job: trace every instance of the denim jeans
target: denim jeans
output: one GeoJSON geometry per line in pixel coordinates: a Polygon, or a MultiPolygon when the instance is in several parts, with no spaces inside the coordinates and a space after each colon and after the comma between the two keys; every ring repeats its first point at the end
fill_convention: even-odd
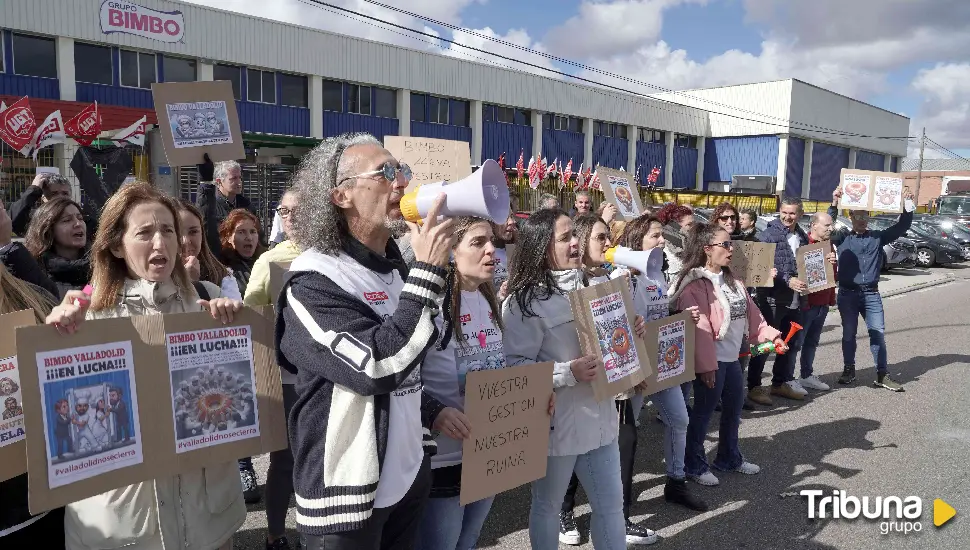
{"type": "Polygon", "coordinates": [[[418,531],[416,550],[471,550],[475,547],[483,525],[489,513],[494,496],[461,506],[457,496],[448,498],[428,498],[418,531]]]}
{"type": "Polygon", "coordinates": [[[803,328],[798,338],[801,353],[800,360],[800,378],[806,378],[812,375],[814,371],[813,367],[814,359],[829,309],[828,305],[814,306],[802,311],[802,322],[803,328]]]}
{"type": "MultiPolygon", "coordinates": [[[[801,311],[797,308],[789,308],[790,303],[777,304],[773,298],[763,296],[759,296],[756,302],[767,324],[781,331],[782,338],[786,337],[793,321],[801,325],[801,311]]],[[[787,353],[776,355],[772,370],[772,385],[779,386],[794,379],[795,357],[798,351],[797,342],[794,338],[790,343],[790,349],[787,353]]],[[[749,389],[761,386],[761,379],[769,354],[763,354],[751,358],[748,365],[747,384],[749,389]]],[[[749,335],[751,343],[758,344],[757,335],[749,335]]]]}
{"type": "Polygon", "coordinates": [[[529,526],[532,550],[558,550],[559,516],[567,486],[574,470],[582,484],[592,509],[591,524],[591,539],[596,550],[626,550],[626,531],[622,508],[622,484],[618,441],[614,440],[608,444],[581,455],[548,456],[546,476],[532,483],[531,489],[532,497],[529,526]]]}
{"type": "Polygon", "coordinates": [[[686,382],[678,386],[674,386],[653,394],[651,398],[658,410],[665,426],[664,433],[664,454],[667,476],[672,479],[681,480],[685,479],[684,465],[689,418],[687,404],[689,398],[691,383],[686,382]]]}
{"type": "Polygon", "coordinates": [[[685,460],[685,471],[687,475],[700,476],[709,470],[704,444],[710,419],[719,400],[722,404],[717,454],[712,466],[717,469],[730,471],[739,467],[744,462],[739,448],[738,435],[741,413],[744,397],[744,385],[739,361],[732,362],[718,362],[714,388],[709,388],[698,379],[693,380],[694,401],[690,411],[690,417],[687,433],[685,460]]]}
{"type": "Polygon", "coordinates": [[[868,329],[870,348],[878,373],[884,373],[888,371],[884,313],[881,296],[878,292],[840,288],[837,297],[838,308],[842,319],[842,349],[845,366],[854,366],[855,362],[858,321],[860,314],[864,320],[868,329]]]}

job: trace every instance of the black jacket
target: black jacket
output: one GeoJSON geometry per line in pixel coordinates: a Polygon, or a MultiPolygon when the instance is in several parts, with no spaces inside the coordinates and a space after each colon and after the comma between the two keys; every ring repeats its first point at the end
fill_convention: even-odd
{"type": "MultiPolygon", "coordinates": [[[[795,292],[789,287],[789,280],[798,276],[796,257],[787,241],[792,232],[784,226],[780,220],[776,219],[771,221],[763,232],[757,234],[757,239],[761,242],[776,244],[774,266],[777,271],[773,289],[762,289],[779,304],[791,304],[795,292]]],[[[804,230],[796,223],[794,227],[794,233],[798,238],[800,247],[808,244],[808,237],[804,230]]]]}
{"type": "Polygon", "coordinates": [[[59,256],[49,251],[41,255],[40,259],[41,267],[56,286],[58,300],[62,300],[69,290],[81,290],[90,282],[91,276],[90,260],[86,252],[79,260],[69,260],[59,256]]]}
{"type": "Polygon", "coordinates": [[[233,252],[227,254],[223,254],[220,259],[223,264],[232,270],[232,274],[236,281],[241,295],[244,297],[253,266],[259,255],[254,255],[252,258],[246,259],[233,252]]]}
{"type": "Polygon", "coordinates": [[[55,300],[59,300],[58,286],[48,277],[43,269],[33,257],[21,242],[12,242],[0,249],[0,259],[7,270],[14,276],[44,290],[53,296],[55,300]]]}
{"type": "MultiPolygon", "coordinates": [[[[258,217],[257,213],[248,198],[240,194],[235,197],[234,203],[230,203],[226,197],[219,193],[214,182],[201,182],[198,189],[196,205],[203,215],[205,237],[211,250],[215,252],[222,250],[219,235],[219,226],[233,209],[240,208],[245,208],[258,217]]],[[[261,230],[259,239],[263,242],[263,234],[261,230]]]]}
{"type": "MultiPolygon", "coordinates": [[[[30,184],[18,200],[9,206],[8,213],[11,219],[13,232],[21,237],[25,236],[34,211],[40,205],[43,195],[42,189],[30,184]]],[[[87,230],[87,242],[92,242],[97,229],[97,217],[86,205],[82,205],[82,213],[87,230]]]]}

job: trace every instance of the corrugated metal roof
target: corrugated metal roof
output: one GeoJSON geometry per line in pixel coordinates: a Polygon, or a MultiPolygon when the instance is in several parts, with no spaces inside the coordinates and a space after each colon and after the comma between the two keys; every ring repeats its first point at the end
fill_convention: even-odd
{"type": "MultiPolygon", "coordinates": [[[[922,171],[965,171],[970,170],[970,160],[966,159],[930,159],[924,158],[922,171]]],[[[908,158],[903,161],[902,171],[906,172],[919,170],[919,158],[908,158]]]]}

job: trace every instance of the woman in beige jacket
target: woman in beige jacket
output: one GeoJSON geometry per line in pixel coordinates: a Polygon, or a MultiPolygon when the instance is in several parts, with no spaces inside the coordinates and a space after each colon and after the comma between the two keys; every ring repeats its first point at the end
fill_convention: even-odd
{"type": "MultiPolygon", "coordinates": [[[[84,319],[94,319],[209,310],[215,318],[228,322],[242,306],[241,302],[220,297],[219,287],[203,282],[210,298],[202,301],[186,273],[180,255],[177,207],[173,201],[143,182],[123,186],[107,203],[100,218],[100,226],[91,251],[93,267],[93,294],[89,296],[72,290],[47,318],[47,323],[56,325],[61,333],[74,333],[84,319]]],[[[65,525],[66,547],[70,550],[103,550],[123,547],[128,550],[211,550],[231,548],[233,535],[244,522],[246,513],[237,466],[235,461],[216,466],[118,488],[66,506],[65,525]]]]}

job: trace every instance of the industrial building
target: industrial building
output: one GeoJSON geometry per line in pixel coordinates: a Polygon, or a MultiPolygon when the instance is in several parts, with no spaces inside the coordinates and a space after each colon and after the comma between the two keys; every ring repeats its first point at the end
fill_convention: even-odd
{"type": "MultiPolygon", "coordinates": [[[[831,196],[842,167],[897,171],[906,152],[909,119],[794,79],[641,97],[616,91],[191,4],[158,0],[72,0],[4,0],[0,5],[0,98],[8,103],[29,95],[38,121],[54,109],[61,109],[65,119],[95,100],[101,106],[106,128],[123,128],[145,113],[155,123],[151,91],[153,81],[231,80],[248,154],[250,180],[281,183],[302,154],[319,139],[351,131],[469,141],[473,165],[505,153],[510,166],[523,151],[526,159],[540,155],[548,159],[636,170],[662,169],[658,185],[672,189],[731,190],[734,176],[763,176],[774,192],[822,201],[831,196]]],[[[191,182],[178,167],[169,167],[157,139],[151,141],[148,158],[153,183],[174,192],[191,193],[191,182]]],[[[10,165],[24,165],[25,160],[3,146],[4,196],[15,195],[10,165]]],[[[46,155],[47,161],[68,168],[72,145],[63,145],[46,155]]],[[[246,191],[269,205],[278,192],[246,191]]]]}

